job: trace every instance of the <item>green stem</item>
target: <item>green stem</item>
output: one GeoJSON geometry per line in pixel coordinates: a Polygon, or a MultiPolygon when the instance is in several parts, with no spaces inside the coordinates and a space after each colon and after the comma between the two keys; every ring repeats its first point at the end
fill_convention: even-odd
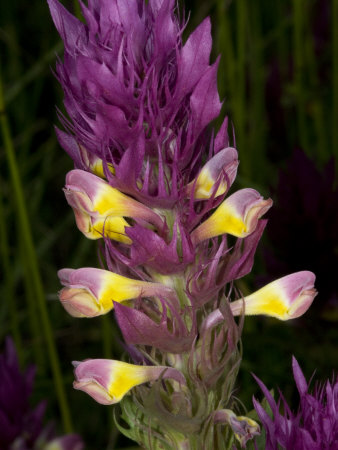
{"type": "Polygon", "coordinates": [[[21,362],[22,350],[22,340],[20,331],[19,322],[15,300],[15,294],[13,274],[11,268],[9,247],[8,244],[8,237],[5,218],[5,215],[1,196],[0,198],[0,250],[2,261],[6,297],[5,299],[8,305],[9,314],[10,314],[11,331],[15,344],[19,360],[21,362]]]}
{"type": "Polygon", "coordinates": [[[294,54],[294,77],[295,93],[297,112],[297,130],[300,144],[303,149],[307,149],[306,126],[305,104],[303,84],[304,82],[303,76],[304,60],[304,24],[303,20],[305,11],[305,6],[302,0],[293,0],[294,6],[294,34],[293,38],[294,54]]]}
{"type": "Polygon", "coordinates": [[[237,33],[237,59],[236,63],[237,71],[236,70],[237,79],[236,77],[235,122],[236,135],[238,135],[238,147],[242,153],[243,156],[241,161],[242,165],[241,174],[250,178],[251,156],[248,152],[246,141],[245,124],[246,126],[245,103],[245,81],[246,59],[245,53],[246,49],[246,0],[237,0],[236,5],[237,7],[236,11],[237,33]]]}
{"type": "Polygon", "coordinates": [[[227,113],[231,113],[233,116],[233,107],[234,103],[233,98],[235,87],[235,81],[236,77],[235,70],[235,63],[231,27],[231,21],[229,18],[229,12],[223,0],[217,0],[217,17],[218,21],[217,32],[217,42],[218,46],[217,51],[221,56],[219,74],[219,90],[222,100],[225,96],[227,100],[225,105],[227,109],[227,113]]]}
{"type": "MultiPolygon", "coordinates": [[[[28,315],[29,319],[29,325],[33,342],[32,349],[34,356],[35,363],[40,374],[44,372],[45,366],[45,361],[42,343],[40,330],[41,330],[40,322],[35,300],[35,293],[31,281],[30,265],[27,264],[27,260],[25,250],[26,247],[24,242],[20,239],[19,245],[20,249],[21,263],[23,268],[23,272],[25,289],[25,295],[27,302],[28,315]]],[[[16,233],[20,233],[19,228],[16,233]]]]}
{"type": "Polygon", "coordinates": [[[5,109],[2,79],[0,73],[0,118],[2,135],[12,183],[13,194],[16,204],[18,220],[22,228],[20,228],[22,240],[25,246],[26,260],[29,261],[31,274],[31,281],[34,288],[37,304],[41,318],[42,328],[48,351],[57,396],[65,431],[68,432],[72,431],[71,419],[67,401],[65,394],[58,355],[54,341],[54,338],[48,314],[43,287],[39,271],[37,256],[34,247],[21,181],[18,168],[8,120],[5,109]]]}
{"type": "Polygon", "coordinates": [[[83,19],[81,8],[78,0],[73,0],[73,10],[74,14],[78,19],[82,21],[83,19]]]}
{"type": "Polygon", "coordinates": [[[59,53],[62,49],[62,45],[59,41],[50,51],[34,64],[31,68],[25,69],[25,73],[23,75],[18,81],[14,81],[4,94],[4,100],[6,105],[13,101],[29,84],[36,80],[36,79],[46,68],[50,66],[51,61],[55,61],[55,54],[59,53]]]}
{"type": "Polygon", "coordinates": [[[338,0],[333,0],[332,13],[332,32],[333,38],[332,53],[333,75],[332,73],[333,85],[333,92],[332,131],[332,151],[336,156],[336,168],[338,171],[338,0]]]}
{"type": "MultiPolygon", "coordinates": [[[[317,96],[311,100],[311,112],[313,123],[313,128],[316,140],[311,139],[312,145],[311,153],[316,157],[317,161],[323,164],[329,159],[329,150],[326,135],[327,137],[327,132],[326,128],[322,100],[317,96]]],[[[309,74],[310,88],[310,92],[319,92],[320,84],[318,77],[318,69],[314,49],[314,40],[310,34],[306,40],[307,43],[306,48],[306,52],[308,64],[308,68],[307,73],[309,74]]]]}
{"type": "Polygon", "coordinates": [[[265,91],[264,92],[265,81],[264,61],[262,47],[261,18],[261,12],[257,9],[257,5],[252,4],[251,9],[248,10],[250,21],[247,28],[250,34],[249,45],[249,53],[251,57],[249,60],[250,93],[251,92],[249,105],[250,109],[250,114],[248,118],[248,133],[247,146],[250,150],[250,156],[254,153],[255,157],[250,157],[250,161],[251,171],[256,182],[260,183],[267,184],[267,181],[271,181],[271,170],[267,170],[267,159],[265,155],[266,131],[266,121],[264,101],[265,91]],[[269,179],[265,180],[266,175],[269,174],[269,179]]]}

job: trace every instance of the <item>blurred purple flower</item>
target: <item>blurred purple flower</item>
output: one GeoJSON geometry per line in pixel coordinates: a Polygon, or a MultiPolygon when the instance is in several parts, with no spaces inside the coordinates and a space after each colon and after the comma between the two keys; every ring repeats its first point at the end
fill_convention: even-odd
{"type": "Polygon", "coordinates": [[[46,450],[51,446],[51,450],[82,450],[83,446],[82,441],[79,436],[74,434],[61,437],[56,437],[52,424],[43,427],[43,418],[46,406],[46,401],[40,403],[33,410],[30,404],[29,400],[32,393],[35,370],[34,366],[30,366],[23,374],[20,370],[19,365],[14,344],[11,338],[6,338],[5,350],[0,356],[0,446],[1,450],[13,449],[24,450],[43,448],[46,450]]]}
{"type": "Polygon", "coordinates": [[[322,385],[318,384],[315,388],[313,393],[309,393],[309,385],[306,380],[296,359],[293,357],[292,363],[293,373],[300,399],[299,406],[297,413],[293,413],[282,394],[280,395],[280,399],[276,402],[267,388],[259,379],[255,377],[265,396],[267,402],[272,412],[272,418],[257,400],[253,397],[253,402],[258,415],[266,432],[266,437],[265,450],[272,450],[282,449],[291,450],[332,450],[338,448],[338,378],[333,379],[332,384],[328,381],[322,385]]]}

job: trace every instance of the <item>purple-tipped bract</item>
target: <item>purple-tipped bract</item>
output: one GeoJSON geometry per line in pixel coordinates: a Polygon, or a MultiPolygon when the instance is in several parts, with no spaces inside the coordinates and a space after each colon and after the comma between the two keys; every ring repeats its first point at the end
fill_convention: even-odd
{"type": "Polygon", "coordinates": [[[266,432],[266,450],[274,450],[278,448],[289,450],[330,450],[338,448],[338,381],[337,376],[332,382],[327,381],[323,384],[317,384],[312,392],[309,391],[309,386],[295,357],[293,357],[292,363],[293,373],[297,388],[300,398],[298,410],[293,412],[282,395],[277,403],[265,385],[259,379],[255,377],[256,380],[263,392],[272,412],[272,417],[268,414],[259,402],[253,397],[253,402],[258,415],[266,432]]]}

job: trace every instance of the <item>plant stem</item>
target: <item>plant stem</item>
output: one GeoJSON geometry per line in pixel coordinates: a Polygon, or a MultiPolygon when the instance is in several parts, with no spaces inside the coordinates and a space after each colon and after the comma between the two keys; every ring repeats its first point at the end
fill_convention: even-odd
{"type": "Polygon", "coordinates": [[[15,294],[13,274],[11,268],[9,247],[8,244],[8,237],[5,217],[5,213],[2,202],[2,198],[0,196],[0,250],[3,268],[5,291],[6,292],[5,299],[8,305],[8,309],[10,317],[11,331],[15,344],[18,356],[20,362],[22,362],[22,340],[20,331],[19,322],[15,301],[15,294]]]}
{"type": "MultiPolygon", "coordinates": [[[[45,362],[44,353],[42,345],[40,332],[41,328],[37,306],[35,300],[35,292],[31,282],[31,276],[29,264],[26,263],[27,259],[25,250],[26,246],[22,239],[20,239],[18,244],[20,248],[19,249],[21,259],[21,263],[23,268],[23,274],[25,290],[25,296],[27,301],[27,305],[29,324],[30,329],[33,341],[32,349],[35,363],[38,369],[40,374],[45,372],[45,362]]],[[[18,234],[21,230],[17,230],[18,234]]]]}
{"type": "Polygon", "coordinates": [[[31,282],[34,289],[38,308],[41,318],[43,332],[47,347],[57,396],[64,428],[66,432],[72,431],[71,419],[67,401],[65,394],[59,360],[50,323],[45,301],[45,297],[38,265],[37,257],[34,246],[21,182],[8,120],[5,109],[2,79],[0,72],[0,118],[2,135],[12,184],[13,194],[16,205],[18,220],[20,226],[21,235],[24,246],[27,261],[29,262],[31,278],[31,282]]]}
{"type": "Polygon", "coordinates": [[[332,13],[332,36],[333,40],[332,49],[332,59],[333,71],[332,75],[333,85],[333,100],[332,123],[332,152],[336,157],[336,168],[338,172],[338,0],[333,0],[332,13]]]}
{"type": "Polygon", "coordinates": [[[247,145],[250,150],[250,164],[252,176],[258,183],[267,184],[271,179],[271,171],[267,169],[268,162],[265,153],[266,121],[264,101],[265,74],[264,67],[264,60],[262,48],[261,18],[261,14],[256,5],[250,3],[248,11],[248,27],[249,33],[249,53],[251,57],[249,60],[249,68],[250,92],[251,92],[249,105],[246,109],[250,111],[247,119],[248,131],[247,133],[248,137],[246,141],[247,145]],[[270,180],[263,179],[269,174],[270,180]],[[254,150],[254,158],[253,155],[253,148],[254,150]]]}
{"type": "Polygon", "coordinates": [[[308,149],[306,133],[306,123],[305,104],[303,84],[304,82],[303,72],[304,64],[304,22],[305,6],[302,0],[293,0],[294,8],[293,12],[294,18],[294,33],[293,37],[294,55],[294,79],[295,93],[297,116],[297,131],[299,138],[299,143],[303,150],[308,149]]]}
{"type": "Polygon", "coordinates": [[[235,70],[235,62],[231,28],[231,21],[229,17],[229,12],[223,0],[217,0],[217,16],[218,20],[217,33],[217,37],[218,51],[221,55],[219,75],[218,82],[220,95],[223,100],[225,96],[227,100],[226,104],[227,112],[231,114],[231,120],[232,122],[234,113],[233,109],[234,101],[232,101],[232,94],[235,90],[235,81],[236,77],[235,70]]]}
{"type": "Polygon", "coordinates": [[[245,128],[246,124],[245,103],[245,96],[246,60],[245,56],[246,48],[246,4],[245,0],[237,0],[236,5],[237,39],[237,58],[236,65],[237,69],[236,73],[237,77],[236,81],[235,118],[235,125],[238,135],[238,145],[244,155],[242,159],[242,174],[250,179],[251,156],[248,151],[245,128]]]}

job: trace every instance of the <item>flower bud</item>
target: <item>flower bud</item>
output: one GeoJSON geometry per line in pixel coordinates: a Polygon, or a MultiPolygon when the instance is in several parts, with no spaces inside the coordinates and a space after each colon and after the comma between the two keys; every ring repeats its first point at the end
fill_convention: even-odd
{"type": "Polygon", "coordinates": [[[143,366],[131,364],[115,360],[99,359],[90,359],[82,362],[74,362],[75,368],[75,380],[73,384],[75,389],[82,390],[91,396],[99,403],[106,405],[114,404],[119,402],[129,390],[141,384],[157,380],[163,373],[163,378],[173,378],[179,382],[185,382],[183,375],[177,370],[163,366],[143,366]]]}
{"type": "Polygon", "coordinates": [[[192,235],[192,239],[195,244],[207,239],[226,233],[241,238],[243,238],[253,233],[256,228],[259,218],[271,207],[272,203],[271,199],[264,200],[262,196],[255,190],[249,188],[237,191],[225,200],[221,204],[209,218],[193,231],[192,235]]]}
{"type": "Polygon", "coordinates": [[[62,304],[69,314],[75,317],[93,317],[108,313],[113,307],[113,302],[121,302],[138,297],[160,295],[164,296],[173,293],[171,289],[164,286],[159,283],[154,283],[131,279],[109,271],[93,268],[83,268],[79,269],[62,269],[58,273],[61,282],[65,287],[60,292],[59,296],[62,304]]]}
{"type": "Polygon", "coordinates": [[[143,219],[159,227],[163,225],[161,218],[155,212],[109,185],[106,181],[88,172],[80,170],[73,170],[67,174],[66,181],[66,185],[64,190],[67,201],[74,210],[77,226],[84,235],[91,239],[96,239],[105,236],[115,240],[130,244],[131,240],[124,233],[125,227],[129,226],[123,217],[138,218],[143,219]]]}
{"type": "Polygon", "coordinates": [[[195,180],[188,184],[187,189],[189,195],[193,191],[194,198],[199,200],[208,199],[213,195],[217,197],[225,193],[231,186],[236,176],[238,164],[238,156],[237,151],[233,148],[229,147],[220,151],[211,158],[204,166],[195,180]],[[215,187],[218,183],[217,190],[214,194],[215,187]]]}
{"type": "MultiPolygon", "coordinates": [[[[65,132],[61,130],[56,127],[55,130],[58,140],[60,144],[65,150],[73,160],[76,168],[91,172],[100,177],[105,178],[104,168],[104,164],[102,159],[94,153],[87,150],[84,146],[80,144],[74,136],[65,132]]],[[[115,173],[114,165],[108,162],[107,161],[106,165],[109,171],[113,174],[115,173]]]]}
{"type": "Polygon", "coordinates": [[[215,412],[214,417],[214,423],[221,423],[230,425],[231,428],[234,433],[235,437],[239,442],[242,448],[246,448],[246,442],[251,439],[256,435],[260,435],[260,428],[257,422],[245,416],[237,416],[232,410],[228,409],[224,409],[215,412]]]}
{"type": "Polygon", "coordinates": [[[234,315],[240,315],[243,311],[243,307],[246,315],[265,315],[274,317],[281,320],[287,320],[296,318],[305,313],[312,303],[317,293],[316,289],[314,288],[315,276],[311,271],[301,271],[284,277],[274,281],[248,296],[230,303],[231,309],[234,315]]]}
{"type": "MultiPolygon", "coordinates": [[[[88,152],[82,145],[79,145],[79,152],[81,156],[83,166],[87,168],[90,172],[100,177],[101,178],[106,178],[104,171],[104,167],[103,160],[97,156],[93,154],[88,152]]],[[[113,175],[115,172],[114,166],[110,163],[107,163],[107,168],[113,175]]]]}

